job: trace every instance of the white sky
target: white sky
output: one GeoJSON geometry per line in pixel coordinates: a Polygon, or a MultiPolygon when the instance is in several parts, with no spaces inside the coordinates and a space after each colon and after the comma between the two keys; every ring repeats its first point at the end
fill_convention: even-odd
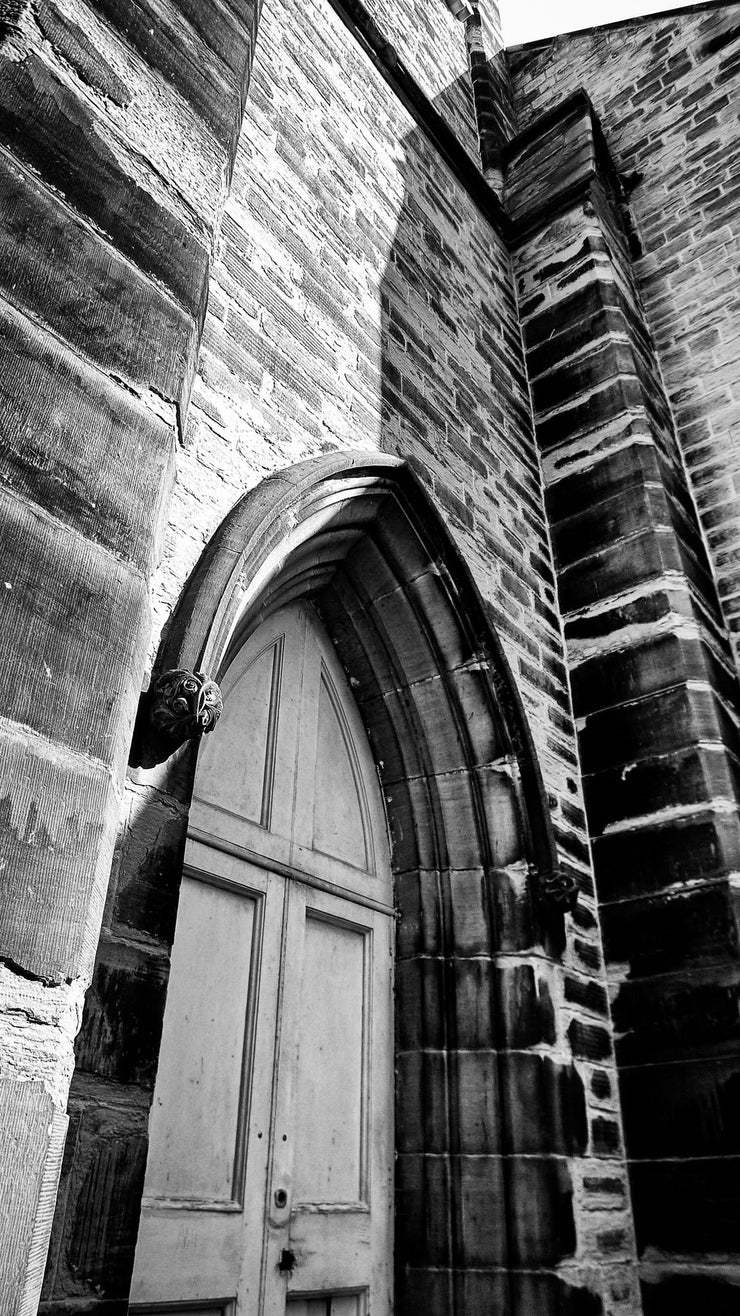
{"type": "Polygon", "coordinates": [[[504,40],[507,45],[514,45],[544,37],[638,16],[658,13],[666,10],[689,7],[694,0],[610,0],[518,0],[499,0],[504,40]]]}

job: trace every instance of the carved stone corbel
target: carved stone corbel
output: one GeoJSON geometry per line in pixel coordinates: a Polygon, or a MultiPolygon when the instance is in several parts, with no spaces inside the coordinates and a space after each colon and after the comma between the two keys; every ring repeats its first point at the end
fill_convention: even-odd
{"type": "Polygon", "coordinates": [[[213,730],[223,710],[223,702],[219,686],[203,672],[192,672],[182,669],[173,669],[164,672],[154,680],[148,691],[142,697],[132,747],[131,766],[151,767],[165,761],[186,741],[199,738],[213,730]]]}
{"type": "Polygon", "coordinates": [[[572,874],[563,872],[560,868],[556,867],[546,871],[540,869],[535,865],[530,865],[530,874],[537,883],[539,901],[548,907],[557,909],[563,912],[572,912],[578,902],[578,887],[576,879],[572,874]]]}

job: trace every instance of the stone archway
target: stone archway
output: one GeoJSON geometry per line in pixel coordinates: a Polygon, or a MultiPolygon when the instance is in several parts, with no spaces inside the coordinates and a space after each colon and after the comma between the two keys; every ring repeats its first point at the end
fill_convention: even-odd
{"type": "MultiPolygon", "coordinates": [[[[222,524],[189,582],[164,640],[157,667],[202,668],[217,678],[247,634],[275,610],[308,595],[317,605],[352,684],[374,750],[387,803],[399,915],[397,954],[397,1299],[399,1311],[464,1312],[508,1295],[513,1310],[524,1310],[512,1272],[553,1266],[559,1259],[561,1198],[568,1199],[567,1173],[547,1156],[518,1160],[517,1099],[551,1062],[521,1055],[522,1030],[536,1040],[546,993],[530,998],[543,973],[521,957],[558,958],[563,921],[546,896],[560,891],[548,814],[530,734],[509,668],[474,584],[444,525],[411,470],[397,458],[344,453],[303,463],[270,478],[241,500],[222,524]]],[[[574,1151],[583,1135],[578,1122],[566,1140],[574,1151]]],[[[559,1085],[579,1082],[575,1075],[560,1074],[559,1085]]],[[[538,1119],[558,1118],[545,1104],[538,1119]]]]}
{"type": "MultiPolygon", "coordinates": [[[[574,893],[558,870],[544,792],[526,720],[507,663],[469,571],[418,480],[400,459],[374,454],[341,453],[302,463],[264,481],[241,499],[217,531],[186,586],[161,643],[155,670],[200,669],[217,679],[251,631],[276,610],[308,596],[319,612],[347,674],[374,752],[388,812],[398,913],[396,1063],[397,1074],[396,1303],[399,1314],[427,1309],[433,1316],[493,1309],[521,1314],[551,1309],[557,1266],[575,1252],[573,1190],[567,1158],[582,1154],[588,1140],[583,1085],[573,1065],[552,1056],[557,1040],[555,1009],[564,936],[563,913],[574,893]]],[[[190,800],[196,757],[192,742],[156,770],[157,797],[162,807],[190,800]]],[[[163,1006],[148,1002],[146,1024],[155,1058],[163,1006]]],[[[101,1012],[82,1037],[102,1036],[105,1001],[92,989],[90,1013],[101,1012]]],[[[173,928],[179,876],[173,868],[169,900],[173,928]]]]}
{"type": "MultiPolygon", "coordinates": [[[[397,682],[397,692],[438,677],[434,703],[446,723],[468,721],[455,735],[459,762],[445,768],[438,744],[424,731],[424,713],[407,701],[401,714],[402,740],[417,746],[418,761],[405,764],[410,775],[431,780],[442,773],[476,767],[475,716],[496,725],[496,744],[508,763],[514,793],[520,796],[519,826],[527,832],[527,860],[539,873],[540,893],[557,904],[560,892],[554,844],[539,768],[522,704],[500,644],[469,571],[423,487],[402,459],[376,454],[345,452],[300,463],[268,478],[240,500],[213,537],[192,574],[164,634],[154,673],[171,668],[202,668],[217,678],[235,644],[261,620],[290,600],[309,595],[317,599],[347,669],[363,670],[365,681],[353,674],[353,686],[378,748],[389,748],[388,735],[399,741],[379,711],[369,708],[372,697],[384,693],[384,678],[397,682]],[[476,691],[481,702],[466,709],[465,701],[476,691]],[[376,599],[382,601],[374,620],[369,614],[376,599]]],[[[472,829],[480,834],[479,858],[486,856],[485,800],[480,787],[467,782],[481,813],[472,829]]],[[[437,865],[446,865],[444,844],[434,852],[437,865]]]]}

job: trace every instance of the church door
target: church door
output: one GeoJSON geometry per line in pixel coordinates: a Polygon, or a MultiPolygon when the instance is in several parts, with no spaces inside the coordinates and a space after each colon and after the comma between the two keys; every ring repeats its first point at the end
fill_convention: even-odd
{"type": "Polygon", "coordinates": [[[131,1297],[133,1311],[215,1316],[388,1316],[392,1310],[393,1047],[392,1038],[393,902],[383,803],[364,727],[332,645],[310,605],[290,605],[264,623],[240,649],[223,680],[224,712],[215,733],[201,747],[174,945],[159,1067],[150,1122],[150,1146],[131,1297]]]}

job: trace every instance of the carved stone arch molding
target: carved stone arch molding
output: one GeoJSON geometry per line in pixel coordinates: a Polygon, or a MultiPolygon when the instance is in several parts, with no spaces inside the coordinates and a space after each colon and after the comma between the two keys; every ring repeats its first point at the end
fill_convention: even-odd
{"type": "MultiPolygon", "coordinates": [[[[314,599],[348,673],[378,759],[383,785],[406,782],[404,801],[416,825],[414,854],[420,862],[433,858],[435,868],[448,868],[456,850],[455,832],[477,838],[473,853],[486,864],[502,867],[501,815],[490,810],[510,801],[510,841],[532,872],[527,898],[568,909],[575,893],[559,870],[545,792],[526,715],[502,647],[465,562],[419,480],[400,457],[345,451],[299,463],[268,478],[239,500],[206,547],[163,634],[153,676],[172,669],[201,669],[218,680],[247,636],[271,613],[300,597],[314,599]],[[511,784],[489,799],[476,771],[495,761],[511,784]],[[439,778],[462,773],[467,789],[464,798],[439,778]],[[412,800],[410,782],[422,781],[427,813],[418,813],[418,788],[412,800]]],[[[390,821],[400,828],[403,818],[399,791],[389,811],[390,821]]]]}
{"type": "MultiPolygon", "coordinates": [[[[563,1155],[582,1153],[586,1135],[581,1083],[572,1067],[559,1065],[536,1049],[556,1041],[553,1005],[564,937],[562,906],[551,898],[557,866],[547,806],[529,729],[505,656],[465,563],[415,475],[401,460],[389,456],[345,452],[302,463],[267,479],[240,500],[210,542],[187,584],[163,638],[155,670],[198,669],[218,680],[247,636],[270,614],[295,599],[312,598],[347,672],[376,757],[387,808],[398,911],[396,984],[397,1152],[396,1215],[397,1313],[458,1313],[550,1311],[553,1269],[574,1250],[571,1186],[563,1155]]],[[[172,761],[178,798],[190,798],[196,754],[183,750],[172,761]]]]}

